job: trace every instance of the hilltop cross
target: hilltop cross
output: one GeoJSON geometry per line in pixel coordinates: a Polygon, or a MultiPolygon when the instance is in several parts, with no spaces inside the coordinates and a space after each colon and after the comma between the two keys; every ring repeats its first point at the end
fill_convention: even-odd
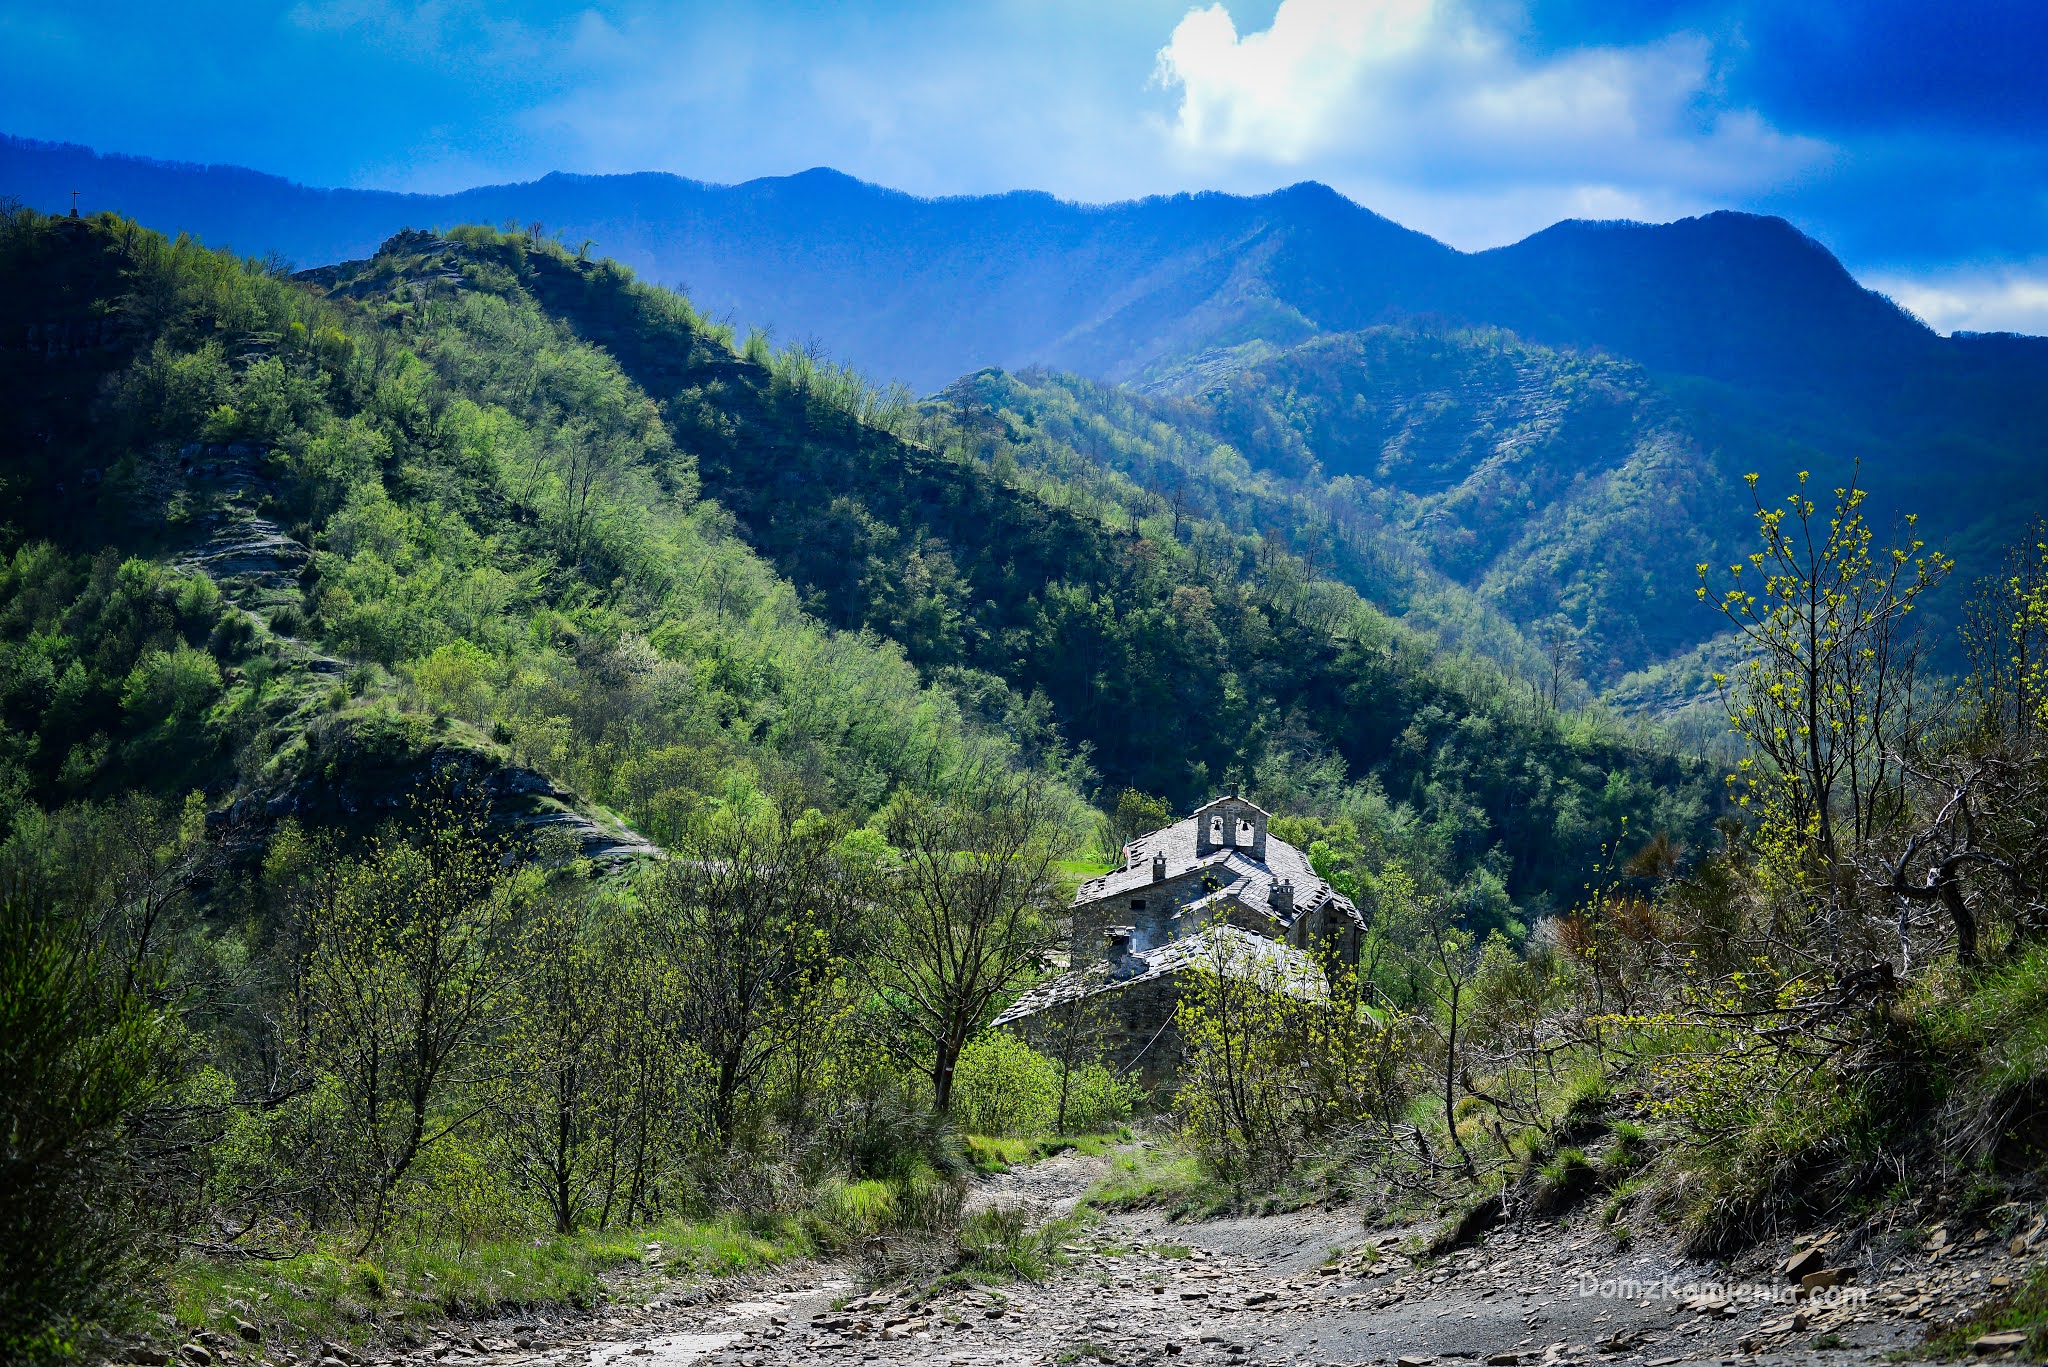
{"type": "Polygon", "coordinates": [[[75,219],[80,217],[78,210],[78,197],[82,191],[74,189],[70,193],[72,198],[72,202],[70,212],[70,217],[75,219]]]}

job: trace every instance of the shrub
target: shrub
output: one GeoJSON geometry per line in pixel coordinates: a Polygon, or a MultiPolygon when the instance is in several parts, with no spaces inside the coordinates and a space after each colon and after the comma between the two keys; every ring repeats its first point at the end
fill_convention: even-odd
{"type": "Polygon", "coordinates": [[[0,869],[0,1130],[8,1137],[4,1160],[0,1160],[0,1361],[31,1363],[73,1356],[96,1324],[122,1315],[137,1277],[162,1250],[155,1227],[162,1205],[151,1201],[135,1146],[135,1127],[166,1091],[171,1056],[164,1015],[102,973],[101,948],[16,870],[0,869]]]}
{"type": "Polygon", "coordinates": [[[210,655],[181,644],[174,651],[152,650],[138,662],[124,683],[121,700],[124,710],[146,722],[169,721],[182,724],[203,712],[220,692],[222,680],[218,666],[210,655]]]}
{"type": "Polygon", "coordinates": [[[1129,1120],[1135,1105],[1144,1090],[1134,1081],[1118,1077],[1102,1064],[1095,1063],[1072,1070],[1069,1078],[1065,1128],[1068,1133],[1083,1134],[1109,1130],[1129,1120]]]}
{"type": "Polygon", "coordinates": [[[1006,1031],[992,1031],[969,1043],[961,1054],[955,1075],[952,1100],[953,1116],[959,1125],[970,1132],[992,1135],[1041,1133],[1051,1125],[1058,1089],[1058,1066],[1006,1031]]]}
{"type": "Polygon", "coordinates": [[[1323,975],[1296,961],[1269,954],[1257,938],[1225,925],[1209,933],[1176,1009],[1175,1024],[1182,1038],[1183,1059],[1175,1105],[1185,1139],[1210,1172],[1235,1184],[1261,1184],[1283,1178],[1301,1155],[1338,1132],[1364,1122],[1385,1122],[1399,1107],[1399,1041],[1370,1001],[1374,988],[1353,969],[1323,975]]]}
{"type": "MultiPolygon", "coordinates": [[[[962,1053],[954,1081],[953,1118],[965,1132],[988,1136],[1039,1136],[1059,1132],[1061,1065],[1009,1033],[997,1031],[973,1041],[962,1053]]],[[[1119,1078],[1100,1062],[1072,1065],[1066,1077],[1065,1132],[1073,1135],[1110,1129],[1128,1120],[1142,1089],[1137,1083],[1119,1078]]]]}
{"type": "Polygon", "coordinates": [[[957,1238],[961,1265],[966,1271],[986,1277],[1038,1280],[1046,1275],[1058,1261],[1057,1244],[1071,1229],[1071,1222],[1056,1221],[1034,1229],[1027,1212],[1021,1207],[990,1207],[976,1212],[962,1221],[957,1238]]]}
{"type": "Polygon", "coordinates": [[[864,1279],[877,1283],[906,1278],[931,1278],[943,1274],[958,1258],[956,1247],[964,1195],[964,1184],[926,1164],[914,1162],[901,1174],[881,1182],[866,1182],[830,1189],[821,1204],[821,1214],[836,1215],[840,1231],[856,1241],[856,1262],[864,1279]]]}

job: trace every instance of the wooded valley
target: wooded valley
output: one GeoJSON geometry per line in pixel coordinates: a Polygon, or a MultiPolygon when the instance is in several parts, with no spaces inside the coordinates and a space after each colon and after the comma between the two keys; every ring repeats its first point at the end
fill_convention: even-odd
{"type": "Polygon", "coordinates": [[[1622,357],[1446,322],[1372,323],[1123,387],[1044,368],[975,371],[925,398],[729,322],[538,226],[404,231],[368,259],[296,272],[103,215],[66,219],[12,206],[0,224],[0,1097],[9,1136],[0,1190],[0,1355],[54,1362],[244,1322],[257,1340],[414,1344],[434,1321],[601,1299],[609,1270],[657,1245],[701,1271],[843,1256],[875,1284],[1042,1276],[1067,1233],[962,1208],[965,1176],[1033,1143],[1157,1135],[1161,1151],[1099,1199],[1203,1211],[1340,1198],[1445,1223],[1444,1248],[1513,1210],[1564,1211],[1597,1196],[1609,1236],[1669,1225],[1699,1257],[1732,1253],[1795,1223],[1917,1203],[1979,1215],[2039,1196],[2048,869],[2048,532],[1938,540],[1912,514],[1913,481],[1807,455],[1722,393],[1679,395],[1622,357]],[[1243,793],[1363,917],[1361,952],[1320,956],[1314,992],[1221,961],[1195,970],[1178,1009],[1179,1083],[1147,1092],[1074,1023],[1056,1049],[989,1026],[1023,991],[1082,963],[1064,916],[1079,881],[1124,865],[1126,843],[1224,792],[1243,793]]]}

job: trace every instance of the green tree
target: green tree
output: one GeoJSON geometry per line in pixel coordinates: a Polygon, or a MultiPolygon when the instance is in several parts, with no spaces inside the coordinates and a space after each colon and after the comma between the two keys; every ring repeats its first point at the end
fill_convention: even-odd
{"type": "Polygon", "coordinates": [[[615,1214],[626,1221],[660,1217],[676,1194],[670,1181],[709,1129],[709,1102],[715,1070],[693,1037],[689,982],[665,949],[669,939],[654,910],[642,899],[626,898],[612,908],[596,928],[610,972],[601,1042],[616,1115],[607,1133],[604,1156],[606,1204],[596,1214],[600,1228],[609,1224],[615,1214]]]}
{"type": "Polygon", "coordinates": [[[1464,1037],[1471,1007],[1471,990],[1480,973],[1482,958],[1475,936],[1443,895],[1417,884],[1403,869],[1389,868],[1380,876],[1378,910],[1390,939],[1405,962],[1411,1002],[1417,1009],[1415,1018],[1431,1038],[1434,1085],[1448,1143],[1456,1155],[1456,1170],[1469,1181],[1478,1175],[1476,1164],[1457,1127],[1457,1102],[1469,1075],[1464,1050],[1470,1042],[1464,1037]]]}
{"type": "Polygon", "coordinates": [[[2048,522],[2036,522],[2004,555],[1999,573],[1980,579],[1966,605],[1960,633],[1969,667],[1967,689],[1979,708],[1978,725],[1988,734],[2029,746],[2048,715],[2048,522]]]}
{"type": "Polygon", "coordinates": [[[1307,1000],[1323,987],[1317,975],[1287,961],[1284,948],[1223,925],[1207,931],[1187,973],[1174,1020],[1183,1051],[1174,1108],[1203,1163],[1231,1182],[1267,1179],[1287,1170],[1300,1154],[1308,1127],[1304,1114],[1315,1102],[1301,1082],[1307,1000]]]}
{"type": "Polygon", "coordinates": [[[712,1138],[729,1141],[739,1123],[739,1104],[806,1026],[805,1011],[815,1000],[819,967],[828,955],[836,886],[832,857],[837,833],[816,811],[792,813],[736,785],[723,805],[696,822],[676,845],[675,858],[653,871],[641,886],[664,950],[680,981],[692,1039],[716,1072],[710,1114],[712,1138]]]}
{"type": "Polygon", "coordinates": [[[626,1111],[604,1042],[608,1003],[620,989],[619,967],[606,952],[608,945],[595,931],[590,897],[571,872],[536,897],[508,951],[510,972],[517,986],[508,1003],[504,1033],[497,1042],[499,1069],[491,1088],[495,1130],[510,1157],[513,1182],[541,1198],[558,1233],[572,1233],[588,1214],[610,1209],[615,1166],[607,1161],[618,1147],[614,1131],[626,1111]]]}
{"type": "Polygon", "coordinates": [[[122,946],[100,939],[91,923],[65,913],[42,858],[23,856],[18,839],[0,858],[0,1149],[0,1356],[21,1363],[68,1360],[89,1343],[99,1326],[127,1310],[137,1277],[168,1251],[171,1222],[184,1204],[148,1180],[151,1144],[164,1135],[152,1115],[172,1099],[181,1068],[180,1034],[173,1015],[141,989],[147,980],[122,946]]]}
{"type": "Polygon", "coordinates": [[[1061,795],[1043,777],[1012,772],[1000,757],[984,755],[949,780],[943,795],[904,792],[887,813],[887,834],[899,857],[876,891],[886,903],[885,923],[870,943],[861,965],[887,1004],[927,1048],[935,1108],[948,1111],[959,1053],[989,1022],[1001,1001],[1037,972],[1060,938],[1055,916],[1061,900],[1055,866],[1075,840],[1071,815],[1061,795]]]}
{"type": "Polygon", "coordinates": [[[1958,960],[1976,966],[1990,930],[2001,918],[2011,921],[2015,944],[2048,930],[2040,889],[2040,872],[2048,863],[2048,707],[2048,543],[2039,524],[2006,555],[2001,574],[1981,580],[1965,608],[1961,633],[1970,669],[1961,691],[1970,716],[1958,735],[1942,730],[1909,738],[1899,761],[1912,807],[1899,841],[1881,859],[1897,909],[1902,974],[1914,967],[1912,923],[1916,906],[1938,905],[1951,923],[1958,960]]]}
{"type": "MultiPolygon", "coordinates": [[[[1916,538],[1880,546],[1861,509],[1867,495],[1851,480],[1825,509],[1805,492],[1808,475],[1801,471],[1798,489],[1779,506],[1765,505],[1750,475],[1761,548],[1728,569],[1728,586],[1713,595],[1708,564],[1698,565],[1700,601],[1710,602],[1730,621],[1751,657],[1730,676],[1716,675],[1729,705],[1732,727],[1754,752],[1742,762],[1749,784],[1743,803],[1761,805],[1763,819],[1837,885],[1854,850],[1902,807],[1896,756],[1910,726],[1918,655],[1907,621],[1920,598],[1944,578],[1952,562],[1916,538]]],[[[1916,519],[1908,514],[1903,525],[1909,539],[1916,519]]]]}
{"type": "Polygon", "coordinates": [[[1112,862],[1119,860],[1124,846],[1138,837],[1171,824],[1174,818],[1171,808],[1164,799],[1126,788],[1119,795],[1109,825],[1108,852],[1112,862]]]}
{"type": "Polygon", "coordinates": [[[385,1231],[395,1193],[421,1154],[470,1122],[480,1105],[461,1090],[466,1071],[497,1032],[500,999],[512,981],[511,941],[518,898],[517,882],[505,874],[480,801],[453,798],[446,789],[415,807],[424,827],[409,839],[389,833],[370,840],[366,854],[348,869],[335,899],[314,904],[313,1036],[319,1059],[338,1078],[357,1151],[357,1213],[362,1249],[374,1245],[385,1231]]]}
{"type": "Polygon", "coordinates": [[[1068,1133],[1070,1106],[1075,1097],[1075,1089],[1090,1069],[1101,1068],[1105,1043],[1113,1026],[1108,1009],[1098,993],[1073,996],[1043,1013],[1038,1023],[1039,1043],[1045,1056],[1053,1063],[1057,1080],[1053,1120],[1054,1133],[1068,1133]]]}

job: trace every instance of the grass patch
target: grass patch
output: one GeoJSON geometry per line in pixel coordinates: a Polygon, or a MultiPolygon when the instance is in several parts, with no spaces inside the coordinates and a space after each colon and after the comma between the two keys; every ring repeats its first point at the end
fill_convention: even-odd
{"type": "Polygon", "coordinates": [[[1567,1189],[1578,1185],[1590,1179],[1592,1168],[1590,1161],[1581,1149],[1567,1148],[1558,1152],[1541,1170],[1542,1179],[1553,1189],[1567,1189]]]}
{"type": "Polygon", "coordinates": [[[1231,1201],[1228,1189],[1203,1172],[1194,1156],[1163,1147],[1118,1154],[1112,1159],[1108,1175],[1085,1196],[1086,1203],[1098,1209],[1117,1210],[1164,1207],[1177,1219],[1227,1208],[1231,1201]]]}
{"type": "Polygon", "coordinates": [[[982,1175],[993,1175],[1067,1152],[1076,1152],[1091,1156],[1101,1156],[1132,1137],[1132,1132],[1127,1127],[1119,1132],[1036,1138],[970,1135],[964,1139],[970,1163],[982,1175]]]}
{"type": "Polygon", "coordinates": [[[1455,1204],[1449,1214],[1421,1246],[1420,1257],[1438,1258],[1472,1243],[1503,1220],[1506,1213],[1499,1190],[1482,1190],[1455,1204]]]}
{"type": "Polygon", "coordinates": [[[1613,1125],[1611,1132],[1611,1142],[1601,1162],[1600,1180],[1604,1184],[1612,1186],[1624,1181],[1645,1163],[1650,1156],[1650,1146],[1647,1133],[1642,1126],[1623,1120],[1613,1125]]]}
{"type": "Polygon", "coordinates": [[[957,1238],[962,1262],[960,1270],[975,1282],[1021,1280],[1038,1281],[1067,1261],[1060,1246],[1080,1228],[1080,1218],[1069,1216],[1033,1226],[1023,1208],[994,1207],[975,1212],[963,1221],[957,1238]]]}
{"type": "Polygon", "coordinates": [[[1576,1079],[1566,1088],[1562,1109],[1564,1124],[1583,1124],[1601,1121],[1613,1105],[1614,1095],[1611,1083],[1603,1073],[1595,1069],[1576,1079]]]}
{"type": "Polygon", "coordinates": [[[816,1209],[820,1218],[843,1238],[857,1238],[872,1235],[897,1223],[903,1214],[902,1183],[871,1179],[857,1182],[831,1181],[821,1186],[816,1199],[816,1209]]]}
{"type": "Polygon", "coordinates": [[[1562,1148],[1539,1169],[1538,1204],[1547,1212],[1556,1213],[1567,1209],[1592,1189],[1597,1175],[1594,1165],[1582,1150],[1575,1148],[1562,1148]]]}
{"type": "Polygon", "coordinates": [[[1624,1180],[1611,1192],[1600,1213],[1600,1222],[1608,1231],[1619,1251],[1625,1251],[1632,1245],[1634,1234],[1625,1221],[1630,1208],[1639,1195],[1649,1188],[1648,1180],[1640,1175],[1624,1180]]]}
{"type": "Polygon", "coordinates": [[[926,1281],[913,1299],[925,1303],[948,1291],[982,1287],[1016,1281],[1037,1281],[1071,1262],[1062,1246],[1093,1218],[1086,1210],[1035,1226],[1021,1207],[991,1207],[966,1216],[953,1236],[954,1268],[926,1281]]]}
{"type": "Polygon", "coordinates": [[[810,1233],[795,1219],[756,1225],[725,1219],[707,1222],[670,1222],[641,1229],[483,1243],[467,1248],[443,1241],[395,1239],[359,1259],[339,1240],[279,1262],[224,1262],[199,1258],[182,1259],[167,1271],[163,1290],[167,1310],[186,1334],[207,1327],[234,1337],[235,1317],[258,1326],[267,1345],[325,1339],[363,1344],[419,1341],[428,1325],[558,1307],[590,1308],[606,1297],[605,1275],[633,1263],[671,1279],[692,1280],[752,1270],[817,1251],[810,1233]]]}
{"type": "Polygon", "coordinates": [[[1973,1340],[1983,1334],[2004,1331],[2021,1331],[2029,1335],[2020,1357],[2035,1362],[2048,1357],[2048,1269],[2037,1268],[2000,1300],[1986,1306],[1956,1326],[1927,1340],[1923,1352],[1930,1357],[1971,1356],[1973,1340]]]}

